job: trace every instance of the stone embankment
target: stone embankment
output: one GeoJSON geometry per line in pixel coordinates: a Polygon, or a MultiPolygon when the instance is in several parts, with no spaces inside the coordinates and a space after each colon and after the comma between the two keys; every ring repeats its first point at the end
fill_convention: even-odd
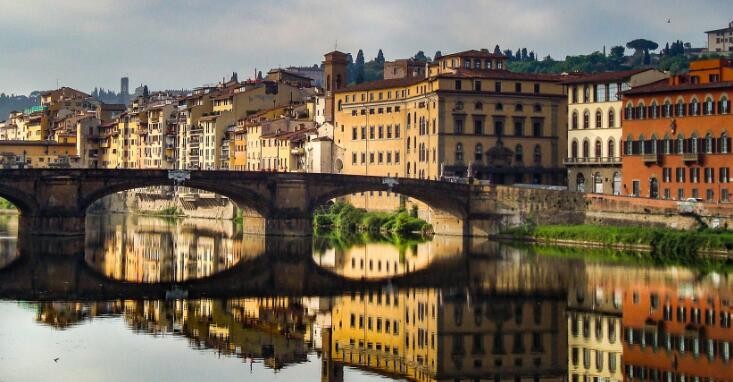
{"type": "Polygon", "coordinates": [[[199,194],[165,195],[164,193],[128,191],[110,195],[95,203],[91,208],[95,212],[130,213],[149,215],[159,215],[163,212],[178,216],[196,218],[231,220],[236,219],[238,207],[229,199],[215,195],[199,194]]]}

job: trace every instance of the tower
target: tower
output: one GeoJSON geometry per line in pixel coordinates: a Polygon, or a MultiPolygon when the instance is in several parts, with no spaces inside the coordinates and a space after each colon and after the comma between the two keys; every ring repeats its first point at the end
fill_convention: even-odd
{"type": "Polygon", "coordinates": [[[338,51],[333,51],[324,55],[323,67],[324,73],[325,99],[325,121],[333,124],[335,112],[334,96],[334,92],[346,86],[348,81],[347,74],[348,54],[338,51]]]}
{"type": "Polygon", "coordinates": [[[125,104],[126,104],[129,98],[129,78],[127,77],[122,77],[120,83],[120,93],[118,98],[119,98],[120,103],[125,104]]]}

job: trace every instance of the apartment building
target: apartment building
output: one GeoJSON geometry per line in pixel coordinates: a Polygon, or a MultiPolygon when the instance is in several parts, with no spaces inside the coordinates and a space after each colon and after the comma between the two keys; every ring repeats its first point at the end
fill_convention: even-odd
{"type": "Polygon", "coordinates": [[[707,36],[707,52],[733,52],[733,21],[731,21],[727,27],[708,31],[705,32],[707,36]]]}
{"type": "Polygon", "coordinates": [[[731,133],[728,129],[732,121],[730,94],[733,90],[733,62],[726,59],[710,59],[692,62],[687,74],[632,89],[623,93],[623,122],[622,127],[623,145],[622,170],[624,175],[622,194],[655,198],[683,200],[690,198],[699,198],[709,201],[729,201],[730,194],[731,133]]]}
{"type": "Polygon", "coordinates": [[[641,86],[667,78],[667,75],[655,69],[648,68],[616,72],[611,72],[572,76],[563,82],[567,86],[568,108],[568,144],[565,162],[568,174],[568,189],[578,191],[619,195],[621,191],[621,114],[622,109],[621,92],[635,87],[641,86]]]}
{"type": "Polygon", "coordinates": [[[77,151],[76,143],[61,143],[53,141],[44,140],[38,141],[16,140],[8,140],[4,141],[0,141],[0,168],[59,168],[80,167],[81,165],[77,151]]]}

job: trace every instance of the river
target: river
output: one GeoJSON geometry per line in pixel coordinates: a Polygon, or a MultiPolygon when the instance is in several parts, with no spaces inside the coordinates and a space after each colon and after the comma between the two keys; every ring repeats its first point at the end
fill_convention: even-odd
{"type": "Polygon", "coordinates": [[[731,349],[733,342],[733,279],[731,275],[680,267],[667,267],[548,254],[487,241],[439,236],[426,240],[328,239],[267,238],[244,235],[240,227],[230,221],[161,218],[129,215],[88,216],[86,238],[61,240],[18,237],[17,217],[0,215],[0,381],[204,381],[366,381],[389,380],[442,381],[544,381],[605,382],[627,380],[733,380],[731,349]]]}

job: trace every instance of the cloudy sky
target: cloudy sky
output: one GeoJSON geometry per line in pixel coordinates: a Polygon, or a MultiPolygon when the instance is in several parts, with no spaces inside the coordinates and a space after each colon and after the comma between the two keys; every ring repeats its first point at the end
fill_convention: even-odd
{"type": "Polygon", "coordinates": [[[729,0],[620,0],[532,1],[448,0],[434,1],[362,0],[358,1],[298,0],[245,1],[225,0],[208,1],[116,0],[0,0],[0,91],[26,94],[32,90],[53,88],[57,83],[89,91],[96,86],[118,89],[120,76],[129,75],[132,87],[144,82],[153,89],[186,88],[217,81],[237,70],[241,79],[252,76],[255,69],[266,71],[270,67],[315,64],[337,44],[339,50],[356,53],[361,47],[369,60],[382,48],[387,59],[407,57],[422,49],[431,57],[437,49],[445,53],[500,45],[502,49],[526,47],[542,56],[549,54],[555,58],[591,52],[639,38],[649,38],[662,44],[678,39],[700,46],[705,44],[704,31],[724,27],[733,19],[733,2],[729,0]]]}

